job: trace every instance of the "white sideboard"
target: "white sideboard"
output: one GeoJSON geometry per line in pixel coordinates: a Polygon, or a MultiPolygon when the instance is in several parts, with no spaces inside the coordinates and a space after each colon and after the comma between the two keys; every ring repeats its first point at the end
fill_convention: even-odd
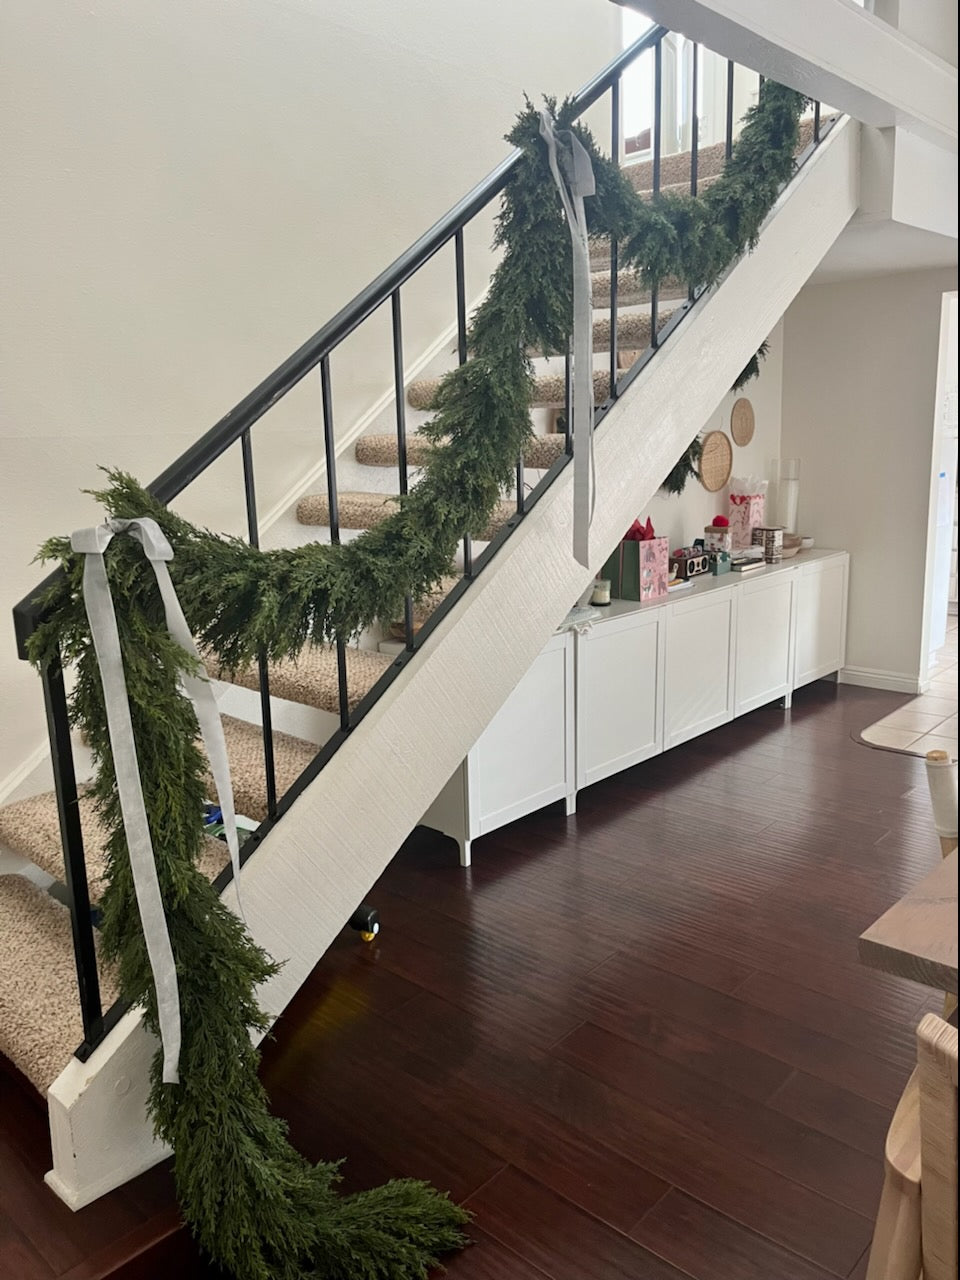
{"type": "Polygon", "coordinates": [[[578,630],[555,634],[421,820],[458,841],[462,866],[470,863],[471,840],[556,800],[565,799],[567,814],[574,812],[577,790],[669,749],[769,702],[781,699],[789,706],[794,689],[842,668],[845,648],[848,560],[846,552],[815,550],[746,575],[702,576],[687,589],[647,604],[614,600],[603,617],[578,630]]]}

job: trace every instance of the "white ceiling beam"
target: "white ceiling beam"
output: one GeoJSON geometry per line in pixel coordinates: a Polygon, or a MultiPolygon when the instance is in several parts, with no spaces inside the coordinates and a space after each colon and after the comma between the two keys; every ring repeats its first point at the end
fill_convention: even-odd
{"type": "Polygon", "coordinates": [[[881,127],[900,126],[956,153],[957,149],[958,69],[849,0],[805,0],[801,3],[774,3],[764,0],[615,0],[735,61],[843,111],[865,123],[881,127]]]}

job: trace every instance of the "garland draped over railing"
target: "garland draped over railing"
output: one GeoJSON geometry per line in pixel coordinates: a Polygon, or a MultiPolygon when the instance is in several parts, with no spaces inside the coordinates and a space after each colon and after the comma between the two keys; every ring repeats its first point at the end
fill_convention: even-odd
{"type": "MultiPolygon", "coordinates": [[[[338,1164],[310,1164],[288,1144],[284,1123],[270,1115],[248,1031],[267,1027],[254,992],[277,968],[197,870],[205,773],[193,710],[178,684],[196,663],[169,637],[152,575],[127,539],[116,539],[107,554],[118,618],[146,806],[181,989],[183,1034],[180,1084],[163,1085],[155,1058],[148,1106],[156,1131],[174,1149],[176,1185],[184,1217],[205,1251],[241,1280],[411,1280],[424,1276],[439,1255],[462,1244],[466,1213],[422,1182],[399,1181],[347,1198],[337,1193],[338,1164]]],[[[111,517],[155,517],[176,550],[171,569],[190,627],[229,669],[263,651],[277,660],[399,614],[405,595],[425,596],[447,572],[462,534],[484,526],[528,438],[532,379],[528,350],[565,351],[571,316],[569,241],[539,132],[539,115],[529,101],[508,138],[524,152],[506,188],[495,236],[503,257],[469,330],[470,361],[442,379],[435,417],[422,431],[435,443],[419,483],[390,518],[351,543],[262,552],[239,540],[201,531],[159,504],[127,474],[109,472],[109,487],[97,495],[111,517]]],[[[623,265],[635,265],[649,286],[672,276],[692,285],[710,284],[756,240],[763,220],[792,171],[802,97],[768,80],[747,119],[724,174],[700,197],[669,195],[645,202],[573,119],[573,105],[548,102],[561,128],[573,127],[592,156],[598,195],[587,202],[591,233],[619,240],[623,265]]],[[[70,712],[91,746],[97,767],[93,791],[109,837],[102,928],[103,955],[117,964],[123,996],[144,1008],[147,1027],[157,1031],[156,1000],[138,918],[99,677],[81,598],[82,566],[65,539],[53,539],[40,554],[60,561],[66,573],[31,644],[31,658],[40,665],[61,653],[77,672],[70,712]]]]}

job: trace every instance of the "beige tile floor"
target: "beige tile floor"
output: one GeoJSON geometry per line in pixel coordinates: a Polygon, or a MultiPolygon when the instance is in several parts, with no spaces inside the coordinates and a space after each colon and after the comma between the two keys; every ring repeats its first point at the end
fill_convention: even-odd
{"type": "Polygon", "coordinates": [[[938,654],[938,660],[932,672],[932,681],[928,691],[909,702],[863,731],[861,737],[867,744],[924,756],[929,750],[940,749],[947,751],[953,760],[958,759],[958,630],[956,617],[951,617],[948,622],[946,643],[938,654]]]}

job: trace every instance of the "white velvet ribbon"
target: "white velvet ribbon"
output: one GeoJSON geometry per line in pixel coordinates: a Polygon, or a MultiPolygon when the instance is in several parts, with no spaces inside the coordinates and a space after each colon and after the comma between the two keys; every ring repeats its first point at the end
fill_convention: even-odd
{"type": "Polygon", "coordinates": [[[572,242],[574,299],[574,340],[571,419],[573,438],[574,477],[574,556],[585,568],[589,568],[589,535],[596,500],[593,449],[594,396],[593,387],[592,294],[588,233],[583,198],[595,194],[595,181],[589,154],[572,130],[558,131],[550,112],[541,110],[540,133],[547,145],[550,168],[562,201],[572,242]]]}
{"type": "MultiPolygon", "coordinates": [[[[167,627],[173,639],[199,662],[199,657],[165,563],[173,559],[172,548],[153,518],[112,521],[72,533],[71,548],[85,556],[83,584],[84,602],[100,670],[109,735],[138,908],[156,990],[159,1027],[163,1051],[163,1082],[177,1083],[181,1040],[180,1006],[175,961],[169,937],[145,805],[123,667],[119,633],[103,554],[115,534],[126,533],[140,543],[154,571],[165,610],[167,627]]],[[[183,685],[194,706],[218,795],[239,900],[239,847],[229,766],[223,729],[211,684],[204,675],[183,675],[183,685]]]]}

